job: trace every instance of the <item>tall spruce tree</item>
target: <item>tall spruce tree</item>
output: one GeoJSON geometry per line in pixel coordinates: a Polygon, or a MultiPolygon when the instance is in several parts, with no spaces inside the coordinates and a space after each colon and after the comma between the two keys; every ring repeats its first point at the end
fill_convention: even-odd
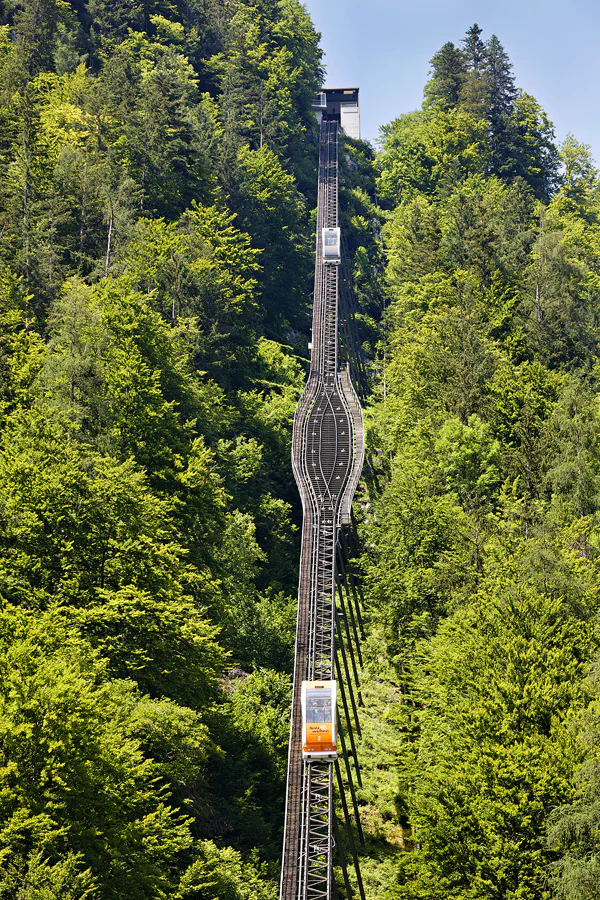
{"type": "Polygon", "coordinates": [[[458,48],[451,42],[447,42],[435,53],[430,62],[431,66],[431,78],[425,88],[425,104],[432,106],[438,104],[444,109],[451,109],[457,106],[467,68],[465,60],[465,53],[458,48]]]}
{"type": "Polygon", "coordinates": [[[475,23],[468,31],[462,43],[467,70],[463,83],[460,97],[462,105],[477,118],[485,118],[488,101],[488,88],[486,76],[487,50],[486,44],[482,39],[482,29],[475,23]]]}
{"type": "Polygon", "coordinates": [[[467,65],[468,69],[478,75],[482,75],[484,70],[487,58],[487,49],[486,44],[481,37],[483,31],[476,22],[467,31],[465,37],[462,42],[467,65]]]}
{"type": "Polygon", "coordinates": [[[517,94],[512,64],[502,45],[496,35],[492,35],[486,46],[486,56],[485,75],[488,87],[488,104],[487,115],[490,131],[490,154],[489,165],[491,173],[499,175],[513,174],[515,168],[514,151],[514,135],[513,120],[514,104],[517,94]]]}
{"type": "Polygon", "coordinates": [[[492,35],[486,46],[486,53],[485,70],[489,87],[490,119],[494,116],[510,115],[517,93],[512,64],[503,46],[496,35],[492,35]]]}

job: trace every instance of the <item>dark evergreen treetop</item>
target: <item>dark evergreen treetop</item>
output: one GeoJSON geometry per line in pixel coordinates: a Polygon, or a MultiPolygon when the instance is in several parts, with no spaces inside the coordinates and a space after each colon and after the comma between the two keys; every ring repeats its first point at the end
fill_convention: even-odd
{"type": "Polygon", "coordinates": [[[459,49],[451,42],[447,42],[431,59],[431,77],[425,88],[425,97],[426,103],[431,104],[440,103],[444,109],[454,108],[458,103],[465,74],[467,70],[465,53],[459,49]]]}
{"type": "MultiPolygon", "coordinates": [[[[559,183],[559,166],[552,125],[535,100],[517,88],[512,63],[496,34],[484,42],[482,29],[476,24],[468,30],[460,49],[449,41],[432,57],[430,76],[424,90],[423,113],[430,118],[423,121],[423,135],[418,138],[421,144],[426,130],[437,145],[434,156],[441,151],[440,137],[433,138],[434,133],[446,127],[454,134],[447,146],[448,154],[454,154],[453,164],[439,167],[434,158],[414,158],[407,166],[415,172],[420,169],[421,177],[426,173],[430,183],[446,186],[451,170],[456,178],[463,163],[458,157],[470,145],[468,172],[479,171],[497,175],[508,183],[519,177],[529,184],[540,199],[549,200],[559,183]],[[456,112],[461,116],[444,120],[434,118],[436,110],[449,114],[456,112]]],[[[394,141],[391,131],[386,139],[390,149],[394,141]]]]}
{"type": "Polygon", "coordinates": [[[467,31],[462,43],[467,69],[478,75],[482,75],[487,59],[487,47],[481,36],[483,32],[481,28],[475,22],[467,31]]]}
{"type": "Polygon", "coordinates": [[[510,115],[513,110],[517,92],[512,64],[505,50],[496,35],[492,35],[486,46],[486,64],[485,69],[489,92],[489,113],[490,119],[510,115]]]}

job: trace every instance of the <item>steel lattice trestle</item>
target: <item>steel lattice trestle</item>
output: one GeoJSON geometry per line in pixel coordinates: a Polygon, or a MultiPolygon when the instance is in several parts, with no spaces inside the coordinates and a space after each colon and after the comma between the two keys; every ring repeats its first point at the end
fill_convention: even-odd
{"type": "Polygon", "coordinates": [[[336,557],[340,526],[350,524],[351,504],[364,461],[364,431],[360,404],[350,379],[349,368],[338,369],[338,314],[339,268],[323,262],[321,234],[323,228],[338,226],[338,123],[324,119],[321,126],[319,163],[317,229],[311,372],[296,412],[293,435],[292,464],[304,508],[294,680],[280,900],[331,900],[333,893],[332,855],[333,845],[333,764],[329,762],[304,762],[302,755],[300,688],[304,679],[335,679],[335,625],[336,557]]]}

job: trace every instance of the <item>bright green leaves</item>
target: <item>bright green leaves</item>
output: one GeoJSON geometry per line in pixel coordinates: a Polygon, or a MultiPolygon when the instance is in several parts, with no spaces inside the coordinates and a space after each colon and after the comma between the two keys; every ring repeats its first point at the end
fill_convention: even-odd
{"type": "Polygon", "coordinates": [[[485,582],[474,600],[443,625],[428,646],[420,646],[421,693],[425,706],[421,716],[422,735],[415,771],[414,820],[421,849],[403,866],[416,880],[417,890],[429,890],[429,896],[461,898],[546,896],[544,866],[551,859],[543,834],[547,810],[569,796],[574,746],[567,726],[573,709],[581,705],[583,697],[580,682],[591,645],[591,631],[558,602],[511,583],[519,574],[497,572],[485,582]]]}
{"type": "Polygon", "coordinates": [[[26,865],[26,874],[22,879],[17,866],[3,882],[3,888],[16,887],[20,880],[19,893],[27,900],[52,900],[59,898],[63,900],[86,900],[98,896],[94,877],[89,869],[82,870],[83,858],[77,854],[67,853],[57,862],[53,864],[40,852],[30,854],[26,865]]]}
{"type": "Polygon", "coordinates": [[[548,207],[539,209],[539,223],[529,271],[530,286],[530,329],[541,358],[552,367],[574,368],[582,366],[588,370],[592,366],[597,333],[595,306],[600,287],[595,274],[598,263],[598,249],[596,227],[587,222],[582,210],[574,209],[571,202],[558,195],[548,207]]]}
{"type": "Polygon", "coordinates": [[[469,415],[479,410],[495,367],[497,355],[493,344],[487,336],[483,313],[482,295],[476,280],[469,273],[457,272],[453,278],[437,274],[424,277],[417,286],[405,284],[398,301],[389,308],[390,323],[396,318],[397,326],[391,334],[391,352],[386,372],[386,384],[390,393],[377,416],[383,415],[385,421],[386,443],[428,428],[446,413],[466,421],[469,415]]]}
{"type": "Polygon", "coordinates": [[[199,104],[197,76],[188,59],[174,44],[150,41],[144,32],[132,32],[127,40],[120,44],[114,56],[107,60],[101,76],[102,91],[109,110],[119,125],[119,145],[114,148],[125,164],[138,189],[140,210],[148,210],[159,215],[177,215],[194,199],[206,193],[209,181],[208,162],[203,152],[202,127],[204,123],[199,104]],[[125,86],[114,82],[119,75],[126,79],[125,86]]]}
{"type": "MultiPolygon", "coordinates": [[[[178,11],[160,4],[152,11],[134,5],[123,11],[97,2],[89,12],[101,33],[90,36],[88,13],[78,35],[75,14],[48,1],[48,39],[43,51],[51,53],[54,33],[60,31],[60,62],[54,72],[49,58],[32,79],[22,69],[24,44],[4,42],[0,78],[5,99],[0,160],[6,251],[17,272],[25,274],[41,317],[66,276],[77,274],[93,278],[108,274],[121,257],[137,220],[160,217],[173,222],[196,201],[223,204],[224,195],[244,226],[252,220],[254,246],[263,250],[273,272],[265,275],[268,318],[277,315],[278,336],[309,289],[306,254],[295,255],[306,243],[307,212],[293,173],[301,175],[303,190],[314,181],[314,159],[306,159],[305,127],[314,121],[310,107],[320,74],[318,41],[305,9],[293,0],[262,11],[238,1],[224,14],[192,5],[178,11]],[[281,316],[279,309],[284,286],[281,271],[302,270],[288,282],[301,285],[281,316]],[[266,176],[273,198],[270,217],[263,220],[262,196],[266,176]],[[77,42],[88,45],[91,66],[87,70],[77,54],[77,42]],[[241,160],[250,146],[259,156],[241,160]],[[99,54],[97,41],[109,41],[99,54]]],[[[30,29],[43,28],[44,12],[26,6],[30,29]]],[[[215,228],[222,232],[226,225],[214,222],[215,228]]]]}
{"type": "Polygon", "coordinates": [[[588,149],[569,136],[562,149],[564,176],[561,185],[552,126],[534,98],[516,89],[510,62],[497,37],[484,42],[478,25],[471,27],[461,49],[447,43],[434,57],[423,111],[402,116],[383,130],[378,191],[391,210],[384,227],[389,295],[383,381],[371,413],[369,442],[382,482],[372,489],[373,504],[363,510],[367,547],[364,559],[374,618],[396,666],[401,695],[398,809],[406,825],[395,883],[388,895],[413,900],[550,900],[591,900],[597,893],[598,812],[597,701],[585,678],[597,651],[600,431],[597,397],[598,294],[597,173],[588,149]]]}
{"type": "MultiPolygon", "coordinates": [[[[85,608],[68,613],[67,617],[102,654],[110,660],[110,674],[115,677],[126,677],[135,681],[141,689],[155,697],[167,696],[190,708],[202,708],[216,696],[217,681],[228,657],[217,642],[219,630],[212,626],[190,596],[183,595],[180,588],[167,595],[158,595],[129,586],[117,590],[99,589],[85,608]]],[[[205,601],[216,592],[216,586],[207,583],[199,597],[205,601]]]]}
{"type": "Polygon", "coordinates": [[[4,543],[5,590],[16,600],[21,590],[33,591],[40,607],[54,600],[75,604],[82,603],[97,589],[118,589],[127,584],[158,594],[172,591],[185,570],[170,519],[171,503],[152,494],[146,478],[131,461],[120,463],[113,459],[92,454],[84,455],[59,425],[47,421],[37,412],[20,414],[6,429],[0,464],[2,469],[2,511],[4,543]]]}
{"type": "Polygon", "coordinates": [[[258,274],[260,270],[260,264],[257,260],[260,251],[250,246],[250,237],[233,226],[234,216],[215,207],[204,208],[194,204],[183,218],[182,225],[186,232],[192,235],[195,242],[203,241],[210,249],[210,256],[213,260],[218,283],[220,287],[224,302],[237,311],[254,305],[258,274]]]}
{"type": "Polygon", "coordinates": [[[427,113],[416,112],[402,116],[382,129],[383,139],[383,148],[379,163],[381,171],[378,192],[386,202],[394,205],[410,199],[418,193],[428,195],[446,191],[466,176],[485,172],[486,130],[483,124],[464,111],[454,110],[447,114],[435,110],[427,113]]]}
{"type": "Polygon", "coordinates": [[[236,381],[234,372],[236,360],[243,363],[254,334],[258,308],[258,281],[261,271],[259,250],[250,246],[250,236],[234,227],[232,215],[216,207],[204,207],[194,204],[177,224],[168,224],[161,220],[138,223],[123,264],[123,281],[135,289],[150,295],[152,304],[178,333],[179,342],[187,351],[194,368],[207,371],[227,388],[236,381]]]}
{"type": "Polygon", "coordinates": [[[423,275],[428,274],[438,267],[437,255],[439,251],[440,238],[436,207],[424,196],[420,194],[409,201],[398,206],[384,229],[388,260],[387,277],[391,292],[405,281],[416,281],[423,275]]]}
{"type": "Polygon", "coordinates": [[[33,381],[38,374],[44,350],[44,343],[33,326],[34,318],[30,308],[31,296],[24,293],[22,281],[13,274],[8,268],[0,267],[0,418],[16,404],[26,400],[33,381]]]}
{"type": "Polygon", "coordinates": [[[573,723],[574,734],[584,758],[575,778],[575,793],[570,802],[554,810],[550,818],[548,840],[551,849],[560,853],[560,858],[551,867],[550,880],[556,896],[564,900],[592,900],[596,892],[598,869],[597,859],[599,824],[598,788],[600,783],[598,761],[598,658],[596,655],[586,687],[588,691],[588,705],[573,723]]]}
{"type": "Polygon", "coordinates": [[[587,220],[593,194],[588,201],[587,212],[560,194],[547,208],[535,206],[532,194],[520,178],[507,187],[497,177],[465,177],[447,196],[433,200],[421,193],[398,206],[383,229],[389,255],[387,278],[390,291],[395,295],[402,293],[406,282],[416,282],[435,273],[467,271],[476,277],[484,294],[478,311],[493,336],[516,361],[536,357],[550,366],[591,366],[597,325],[594,310],[598,292],[595,273],[598,251],[594,225],[587,220]]]}
{"type": "Polygon", "coordinates": [[[133,678],[154,695],[174,696],[193,706],[207,701],[214,692],[217,675],[226,660],[216,641],[217,633],[200,612],[197,604],[213,602],[217,587],[188,564],[172,522],[172,503],[154,495],[142,473],[129,461],[122,463],[92,454],[82,458],[79,449],[58,426],[52,426],[37,414],[22,415],[8,427],[1,464],[3,490],[1,499],[3,547],[2,593],[6,600],[27,607],[61,606],[67,619],[76,620],[82,632],[110,661],[114,675],[133,678]]]}
{"type": "Polygon", "coordinates": [[[546,476],[546,481],[552,492],[553,501],[567,522],[577,517],[581,520],[588,519],[588,525],[595,525],[595,514],[598,508],[600,464],[599,454],[600,448],[597,429],[597,414],[595,397],[575,381],[567,385],[554,411],[549,430],[555,451],[552,465],[546,476]]]}
{"type": "Polygon", "coordinates": [[[244,863],[240,854],[230,848],[219,849],[212,841],[202,841],[198,849],[198,857],[191,865],[183,876],[180,887],[181,900],[213,900],[216,896],[222,900],[272,900],[275,896],[275,889],[260,878],[254,868],[244,863]]]}
{"type": "Polygon", "coordinates": [[[290,160],[294,169],[303,175],[307,168],[305,151],[302,145],[304,128],[313,121],[310,106],[320,83],[320,51],[318,40],[306,11],[297,0],[287,0],[271,5],[269,10],[233,3],[221,51],[213,56],[208,63],[209,70],[219,87],[218,109],[223,139],[218,151],[226,184],[231,185],[231,166],[240,147],[248,143],[253,150],[267,146],[279,156],[290,160]]]}
{"type": "Polygon", "coordinates": [[[53,332],[40,382],[41,391],[52,398],[51,403],[61,405],[80,426],[85,435],[97,441],[102,450],[111,449],[123,458],[130,456],[164,478],[175,465],[173,454],[183,446],[182,426],[173,394],[178,395],[185,371],[185,360],[177,344],[178,336],[166,327],[158,314],[150,308],[146,298],[107,280],[94,290],[75,280],[69,283],[51,310],[49,325],[53,332]]]}
{"type": "Polygon", "coordinates": [[[462,505],[469,511],[492,505],[500,483],[500,443],[493,439],[490,427],[475,415],[471,415],[466,425],[456,419],[448,419],[441,428],[435,446],[439,467],[445,479],[447,489],[456,493],[462,505]]]}
{"type": "Polygon", "coordinates": [[[0,769],[2,820],[0,835],[0,882],[6,893],[18,892],[22,884],[31,896],[149,898],[174,888],[178,855],[191,845],[187,823],[166,804],[166,794],[157,781],[158,767],[142,753],[139,741],[132,736],[132,716],[140,697],[131,683],[106,681],[105,667],[72,628],[65,627],[56,615],[37,616],[2,613],[0,736],[4,762],[0,769]],[[36,882],[48,893],[32,893],[36,882]]]}
{"type": "MultiPolygon", "coordinates": [[[[70,441],[64,441],[61,428],[45,420],[39,412],[18,414],[5,430],[3,451],[1,459],[3,492],[1,508],[4,551],[2,567],[2,594],[10,602],[43,606],[60,590],[64,590],[66,577],[68,595],[79,587],[79,578],[76,574],[72,586],[70,575],[73,557],[78,557],[78,541],[86,539],[79,529],[78,497],[85,492],[86,475],[82,470],[77,449],[70,441]]],[[[79,574],[88,579],[87,566],[85,574],[79,570],[79,574]]]]}
{"type": "Polygon", "coordinates": [[[524,178],[539,199],[548,203],[560,182],[558,171],[559,167],[558,154],[554,140],[554,128],[548,117],[535,98],[521,90],[515,102],[511,128],[513,132],[510,136],[509,153],[512,158],[507,161],[507,167],[513,167],[514,175],[524,178]]]}
{"type": "Polygon", "coordinates": [[[590,206],[597,198],[598,190],[598,174],[591,153],[591,147],[577,141],[573,134],[569,133],[560,147],[561,162],[564,166],[564,176],[559,195],[589,216],[590,206]]]}
{"type": "Polygon", "coordinates": [[[397,458],[391,478],[382,495],[376,522],[371,531],[373,547],[367,558],[367,570],[369,593],[378,608],[378,613],[387,626],[387,635],[395,656],[406,659],[415,638],[431,633],[451,602],[453,588],[464,576],[469,563],[469,551],[461,539],[470,524],[453,496],[436,496],[431,484],[431,469],[409,453],[397,458]]]}
{"type": "Polygon", "coordinates": [[[484,290],[488,289],[495,274],[503,276],[506,281],[511,281],[525,261],[531,239],[533,204],[531,194],[522,182],[517,182],[506,188],[497,177],[475,176],[464,180],[438,208],[438,221],[441,234],[440,245],[441,262],[451,269],[460,268],[468,269],[478,276],[484,290]]]}

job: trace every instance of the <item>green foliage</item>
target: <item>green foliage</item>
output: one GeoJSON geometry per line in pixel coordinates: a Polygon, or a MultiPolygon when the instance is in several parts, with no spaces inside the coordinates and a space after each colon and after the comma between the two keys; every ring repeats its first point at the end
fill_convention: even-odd
{"type": "MultiPolygon", "coordinates": [[[[318,36],[299,0],[152,2],[20,0],[0,5],[0,678],[0,893],[9,898],[272,898],[280,849],[295,622],[299,507],[290,472],[290,429],[304,374],[316,158],[311,100],[322,79],[318,36]]],[[[371,638],[364,652],[363,785],[358,794],[366,837],[363,872],[370,897],[470,900],[584,900],[595,896],[598,852],[597,643],[600,476],[597,364],[599,291],[598,174],[589,150],[570,135],[557,152],[552,125],[535,99],[519,89],[502,43],[473,25],[460,46],[448,42],[433,56],[422,108],[383,127],[381,151],[345,137],[341,142],[342,227],[353,267],[360,341],[371,357],[370,477],[357,509],[364,538],[371,638]]]]}
{"type": "Polygon", "coordinates": [[[450,491],[456,493],[462,505],[468,510],[478,509],[492,501],[498,489],[500,481],[500,443],[491,437],[491,429],[475,414],[470,416],[466,425],[456,419],[448,419],[441,428],[435,444],[439,467],[444,477],[446,488],[450,491]]]}
{"type": "Polygon", "coordinates": [[[173,885],[178,855],[191,844],[187,823],[169,807],[165,791],[157,784],[154,764],[144,756],[138,743],[130,736],[126,710],[135,702],[136,694],[132,683],[107,680],[105,668],[86,643],[54,615],[36,616],[2,613],[2,685],[1,738],[3,751],[2,828],[0,842],[3,849],[0,875],[5,893],[18,896],[20,885],[33,896],[36,881],[40,890],[56,889],[60,896],[151,897],[173,885]]]}
{"type": "Polygon", "coordinates": [[[467,524],[460,508],[452,496],[435,497],[429,488],[428,468],[408,453],[399,458],[382,497],[382,508],[373,531],[374,550],[367,566],[370,593],[388,626],[388,636],[393,652],[404,654],[408,648],[401,648],[401,642],[431,631],[449,604],[453,584],[462,577],[469,559],[460,536],[467,524]]]}
{"type": "Polygon", "coordinates": [[[382,128],[383,146],[379,162],[381,173],[378,189],[378,194],[384,202],[397,204],[418,194],[428,195],[445,192],[465,176],[485,172],[487,151],[485,124],[478,120],[465,110],[457,108],[446,112],[436,109],[430,111],[410,113],[400,117],[391,124],[382,128]]]}
{"type": "Polygon", "coordinates": [[[548,201],[558,185],[559,162],[552,124],[534,98],[516,88],[511,62],[495,34],[486,42],[478,25],[473,25],[467,32],[461,50],[449,41],[431,59],[431,78],[425,87],[423,110],[400,117],[390,124],[382,127],[382,148],[379,193],[386,204],[395,205],[419,193],[443,195],[450,188],[465,178],[477,174],[496,175],[509,184],[520,177],[530,186],[538,198],[548,201]]]}
{"type": "Polygon", "coordinates": [[[57,0],[11,0],[0,4],[0,590],[2,605],[0,747],[0,893],[8,898],[228,897],[232,900],[273,897],[275,867],[260,862],[279,853],[295,614],[298,499],[292,485],[289,457],[292,416],[303,384],[317,152],[312,100],[322,77],[317,33],[299,0],[172,3],[102,0],[76,5],[57,0]],[[248,670],[247,685],[230,693],[228,673],[241,664],[248,670]]]}
{"type": "Polygon", "coordinates": [[[266,146],[262,146],[257,151],[244,146],[238,153],[239,180],[234,203],[240,208],[243,225],[264,249],[260,258],[263,274],[262,305],[264,309],[267,336],[275,336],[280,332],[282,322],[289,321],[295,323],[302,322],[306,313],[305,299],[312,270],[312,257],[303,232],[303,222],[306,214],[305,201],[297,188],[293,177],[286,172],[276,154],[266,146]],[[290,271],[296,273],[290,281],[290,271]]]}
{"type": "Polygon", "coordinates": [[[240,854],[230,848],[220,849],[211,841],[202,841],[198,849],[198,857],[186,871],[181,881],[179,897],[189,900],[212,900],[217,897],[221,900],[273,900],[276,891],[263,881],[252,867],[243,863],[240,854]]]}
{"type": "Polygon", "coordinates": [[[226,829],[237,835],[237,841],[241,849],[247,850],[259,844],[272,859],[279,860],[281,829],[280,798],[285,785],[291,704],[291,680],[289,675],[274,670],[258,668],[250,676],[238,669],[232,670],[226,684],[227,697],[224,707],[217,711],[220,743],[226,755],[214,764],[211,784],[225,802],[220,811],[225,821],[226,829]]]}
{"type": "Polygon", "coordinates": [[[589,145],[580,144],[570,132],[560,148],[561,161],[564,167],[564,174],[560,195],[573,204],[576,209],[593,214],[593,201],[598,190],[597,174],[589,145]]]}
{"type": "Polygon", "coordinates": [[[545,867],[550,859],[543,836],[546,811],[570,795],[569,778],[573,763],[573,747],[565,726],[571,711],[581,703],[580,681],[589,647],[589,632],[556,601],[510,583],[504,572],[481,587],[474,602],[453,615],[423,652],[421,693],[425,706],[421,718],[421,738],[415,765],[419,769],[413,803],[414,824],[421,848],[404,866],[405,876],[412,872],[417,884],[405,896],[498,897],[545,896],[545,867]]]}
{"type": "Polygon", "coordinates": [[[586,900],[597,895],[598,822],[597,683],[599,445],[598,393],[597,172],[588,148],[569,136],[561,148],[562,178],[551,124],[536,100],[516,87],[510,61],[495,35],[486,42],[478,25],[471,27],[460,49],[448,42],[434,55],[423,108],[383,127],[377,191],[389,209],[383,229],[387,260],[385,280],[389,301],[381,350],[381,378],[368,416],[373,477],[361,511],[370,626],[378,636],[377,652],[392,661],[397,694],[388,711],[394,722],[396,793],[384,797],[376,783],[362,796],[370,844],[365,869],[373,896],[430,900],[526,900],[586,900]],[[460,139],[447,155],[437,152],[460,125],[460,139]]]}
{"type": "Polygon", "coordinates": [[[425,87],[424,93],[427,105],[440,105],[445,109],[450,109],[457,106],[467,69],[467,65],[464,52],[459,49],[451,42],[447,42],[440,50],[435,53],[430,62],[432,67],[430,80],[425,87]]]}
{"type": "Polygon", "coordinates": [[[43,357],[44,345],[38,333],[32,326],[33,315],[29,305],[31,297],[24,293],[21,280],[7,268],[1,268],[0,273],[0,416],[3,416],[20,401],[24,400],[37,374],[43,357]]]}
{"type": "Polygon", "coordinates": [[[571,802],[555,809],[550,817],[548,839],[549,847],[561,853],[561,858],[551,866],[551,881],[556,896],[564,900],[586,900],[595,896],[598,868],[597,864],[598,836],[598,797],[599,777],[597,751],[598,721],[598,660],[596,656],[588,683],[588,705],[575,721],[574,725],[578,742],[585,757],[576,775],[574,795],[571,802]]]}

